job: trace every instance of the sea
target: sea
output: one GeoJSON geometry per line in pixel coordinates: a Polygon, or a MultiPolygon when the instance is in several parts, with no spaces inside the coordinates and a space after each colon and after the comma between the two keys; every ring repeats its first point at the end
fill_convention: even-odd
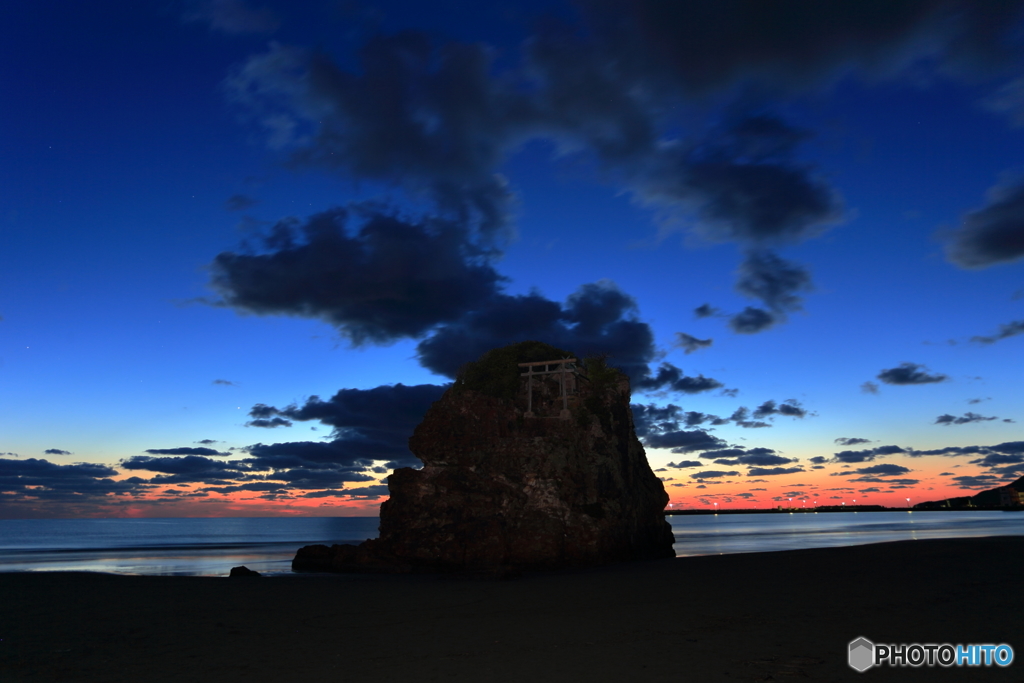
{"type": "MultiPolygon", "coordinates": [[[[0,572],[43,571],[82,571],[137,575],[226,576],[232,567],[241,565],[269,576],[291,574],[290,563],[299,547],[312,544],[357,543],[377,536],[378,517],[326,517],[276,518],[175,518],[27,520],[0,520],[0,572]]],[[[674,527],[676,556],[682,557],[857,545],[891,541],[1009,535],[1024,535],[1024,512],[980,511],[946,512],[904,512],[798,513],[691,515],[666,517],[674,527]]]]}

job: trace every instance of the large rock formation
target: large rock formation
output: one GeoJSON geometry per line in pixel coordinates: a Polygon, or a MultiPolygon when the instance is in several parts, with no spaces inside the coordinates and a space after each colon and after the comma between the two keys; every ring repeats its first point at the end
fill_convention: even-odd
{"type": "Polygon", "coordinates": [[[410,448],[424,463],[423,469],[399,468],[387,479],[391,498],[381,506],[380,537],[356,546],[308,546],[298,551],[293,569],[327,571],[416,571],[532,569],[597,564],[625,560],[673,556],[673,535],[663,513],[668,497],[661,482],[651,470],[633,427],[628,378],[599,359],[546,367],[556,372],[522,377],[519,372],[539,372],[546,366],[518,367],[517,363],[566,359],[571,354],[535,341],[494,350],[463,369],[455,383],[429,410],[409,441],[410,448]]]}

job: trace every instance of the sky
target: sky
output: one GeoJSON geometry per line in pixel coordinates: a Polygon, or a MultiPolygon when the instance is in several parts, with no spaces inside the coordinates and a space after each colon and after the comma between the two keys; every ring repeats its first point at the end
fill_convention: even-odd
{"type": "Polygon", "coordinates": [[[463,363],[496,346],[535,338],[584,356],[601,353],[630,376],[636,431],[675,508],[726,508],[867,504],[896,506],[971,494],[1024,476],[1024,0],[831,0],[718,0],[436,1],[110,0],[100,4],[42,0],[0,6],[0,518],[376,515],[392,468],[419,465],[406,440],[463,363]]]}

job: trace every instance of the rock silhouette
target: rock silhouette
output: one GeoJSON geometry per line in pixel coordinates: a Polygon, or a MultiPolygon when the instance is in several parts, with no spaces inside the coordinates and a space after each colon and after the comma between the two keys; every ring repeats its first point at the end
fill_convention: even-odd
{"type": "Polygon", "coordinates": [[[498,572],[591,565],[627,560],[673,557],[673,535],[663,513],[669,497],[652,471],[633,427],[628,377],[594,357],[580,364],[569,353],[539,342],[523,342],[491,351],[463,368],[452,387],[431,407],[409,441],[410,450],[424,463],[423,469],[401,468],[387,478],[391,498],[381,506],[379,536],[360,545],[308,546],[298,550],[292,569],[320,571],[475,571],[498,572]]]}
{"type": "Polygon", "coordinates": [[[258,571],[251,570],[244,566],[237,566],[230,569],[229,577],[260,577],[261,575],[258,571]]]}

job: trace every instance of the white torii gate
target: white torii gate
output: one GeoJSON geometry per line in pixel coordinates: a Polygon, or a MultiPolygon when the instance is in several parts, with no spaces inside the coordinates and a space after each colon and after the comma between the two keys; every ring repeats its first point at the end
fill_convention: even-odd
{"type": "Polygon", "coordinates": [[[527,368],[526,372],[521,372],[521,376],[527,377],[528,393],[528,410],[524,417],[535,417],[532,411],[532,396],[533,376],[540,375],[559,374],[561,393],[563,404],[563,408],[560,413],[559,418],[567,421],[571,416],[568,406],[568,396],[566,388],[566,374],[570,372],[579,377],[578,359],[574,358],[566,358],[561,360],[543,361],[517,364],[521,368],[527,368]],[[543,366],[543,370],[536,370],[538,366],[543,366]]]}

